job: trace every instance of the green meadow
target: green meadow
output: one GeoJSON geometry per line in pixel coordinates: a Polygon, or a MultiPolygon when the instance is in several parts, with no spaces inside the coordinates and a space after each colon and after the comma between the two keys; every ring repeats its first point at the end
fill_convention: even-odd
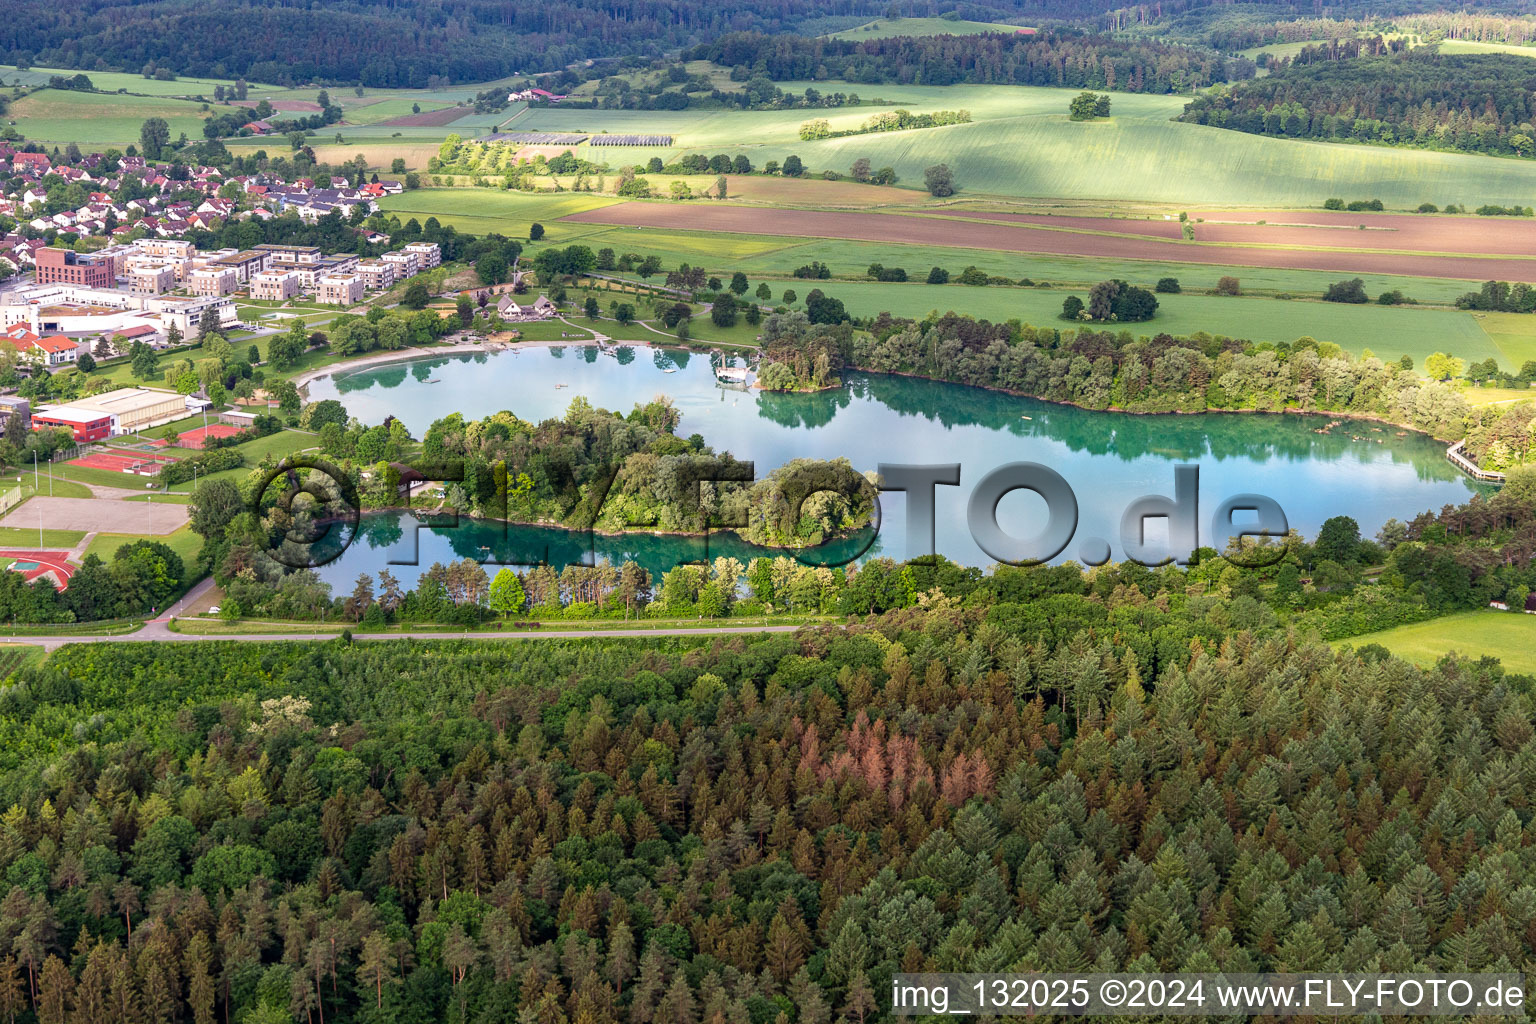
{"type": "MultiPolygon", "coordinates": [[[[1153,321],[1122,325],[1134,335],[1212,333],[1265,342],[1289,342],[1303,336],[1333,342],[1356,354],[1367,348],[1386,360],[1407,354],[1420,364],[1432,352],[1445,351],[1471,362],[1493,357],[1518,370],[1469,313],[1449,310],[1413,309],[1254,297],[1225,297],[1210,295],[1158,294],[1159,310],[1153,321]]],[[[801,297],[814,286],[843,301],[853,316],[872,316],[883,310],[903,316],[920,316],[932,310],[955,312],[996,321],[1016,319],[1039,326],[1072,326],[1059,318],[1063,299],[1072,293],[1086,299],[1086,292],[1075,290],[836,281],[791,283],[801,297]]],[[[1155,281],[1144,273],[1135,279],[1148,287],[1155,281]]]]}
{"type": "MultiPolygon", "coordinates": [[[[1070,122],[1065,112],[1072,90],[1000,86],[856,86],[817,82],[823,92],[836,88],[920,110],[966,108],[975,120],[968,124],[802,142],[798,137],[798,125],[811,116],[825,116],[834,129],[850,127],[870,116],[870,106],[826,111],[597,111],[555,107],[531,109],[518,123],[519,130],[666,133],[675,136],[672,149],[625,149],[624,162],[641,162],[655,154],[669,159],[683,152],[746,152],[758,165],[796,153],[812,173],[828,169],[844,173],[860,156],[895,168],[905,185],[920,184],[925,167],[942,162],[952,167],[962,195],[982,193],[1012,196],[1185,204],[1315,206],[1336,193],[1379,197],[1391,208],[1410,209],[1425,201],[1479,204],[1536,192],[1536,163],[1461,154],[1276,139],[1174,121],[1186,102],[1182,97],[1114,94],[1114,117],[1098,122],[1070,122]]],[[[807,83],[780,83],[793,91],[807,83]]]]}
{"type": "Polygon", "coordinates": [[[198,102],[164,97],[144,97],[114,94],[101,94],[45,89],[12,103],[9,114],[27,139],[61,145],[73,142],[83,147],[125,146],[138,143],[143,122],[153,116],[167,120],[173,142],[181,133],[200,140],[205,113],[198,102]]]}
{"type": "Polygon", "coordinates": [[[1423,665],[1431,665],[1447,654],[1455,653],[1465,658],[1496,657],[1512,672],[1536,673],[1536,616],[1506,612],[1491,609],[1460,613],[1352,638],[1335,645],[1352,647],[1357,650],[1369,644],[1378,644],[1400,658],[1423,665]]]}

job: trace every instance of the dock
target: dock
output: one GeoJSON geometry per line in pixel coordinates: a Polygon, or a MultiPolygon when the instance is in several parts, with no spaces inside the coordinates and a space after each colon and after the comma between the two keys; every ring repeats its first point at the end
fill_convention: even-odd
{"type": "Polygon", "coordinates": [[[1464,448],[1465,441],[1458,441],[1446,450],[1446,457],[1454,465],[1468,475],[1477,480],[1501,483],[1505,482],[1505,474],[1500,472],[1484,470],[1466,456],[1464,448]]]}

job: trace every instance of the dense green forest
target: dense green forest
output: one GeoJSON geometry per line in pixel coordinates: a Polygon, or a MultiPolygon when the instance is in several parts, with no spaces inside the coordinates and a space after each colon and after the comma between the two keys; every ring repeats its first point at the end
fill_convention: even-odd
{"type": "Polygon", "coordinates": [[[774,81],[831,77],[857,83],[948,85],[960,83],[1033,85],[1159,93],[1175,92],[1253,75],[1254,64],[1241,58],[1225,58],[1214,51],[1152,41],[1132,41],[1065,30],[1031,35],[990,34],[961,36],[893,37],[857,40],[772,36],[749,32],[733,33],[684,53],[686,58],[708,60],[740,71],[738,75],[763,74],[774,81]]]}
{"type": "Polygon", "coordinates": [[[1464,659],[1421,670],[1372,650],[1338,653],[1267,621],[1252,597],[1189,596],[1181,572],[1127,567],[1003,570],[990,577],[944,565],[924,572],[924,603],[849,626],[753,637],[501,643],[123,644],[66,647],[0,691],[0,868],[5,874],[0,1012],[42,1022],[530,1021],[806,1024],[879,1019],[896,970],[1524,970],[1534,956],[1532,680],[1464,659]]]}
{"type": "Polygon", "coordinates": [[[1529,156],[1536,150],[1534,130],[1536,69],[1529,58],[1511,54],[1440,54],[1432,48],[1419,48],[1392,55],[1356,57],[1359,41],[1309,47],[1271,74],[1193,99],[1180,119],[1246,132],[1281,137],[1397,144],[1529,156]]]}

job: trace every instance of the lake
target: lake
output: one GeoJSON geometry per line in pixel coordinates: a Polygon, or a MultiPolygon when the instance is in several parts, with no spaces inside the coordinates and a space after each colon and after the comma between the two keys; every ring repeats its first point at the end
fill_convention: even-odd
{"type": "MultiPolygon", "coordinates": [[[[879,463],[960,463],[960,485],[935,488],[936,550],[965,565],[992,564],[967,529],[967,504],[976,482],[1003,464],[1025,461],[1046,465],[1067,480],[1078,503],[1078,529],[1058,560],[1077,557],[1101,537],[1121,559],[1120,518],[1131,501],[1145,495],[1174,495],[1175,466],[1198,465],[1200,543],[1221,548],[1226,538],[1210,539],[1211,517],[1222,501],[1241,493],[1259,493],[1277,501],[1291,526],[1310,538],[1331,515],[1351,515],[1370,537],[1390,518],[1402,520],[1491,489],[1461,474],[1444,459],[1444,445],[1423,435],[1363,421],[1348,421],[1320,435],[1328,416],[1236,414],[1146,416],[1090,411],[952,384],[876,374],[850,373],[844,389],[808,394],[777,394],[727,389],[717,384],[708,355],[672,349],[572,344],[426,358],[339,372],[309,384],[309,399],[336,398],[363,423],[376,424],[393,414],[419,438],[434,420],[457,410],[468,420],[506,409],[531,422],[561,415],[578,394],[596,406],[626,413],[636,404],[667,394],[682,414],[679,435],[700,434],[715,448],[755,462],[758,477],[795,457],[848,458],[859,471],[873,471],[879,463]]],[[[461,519],[455,526],[422,527],[410,515],[368,516],[357,542],[320,574],[338,588],[388,562],[431,562],[466,557],[512,562],[548,556],[558,564],[576,560],[584,549],[606,558],[633,558],[654,571],[703,554],[745,557],[759,552],[729,534],[700,539],[631,534],[614,538],[461,519]]],[[[868,544],[867,554],[908,558],[904,494],[882,494],[880,529],[873,541],[845,542],[836,555],[843,558],[868,544]]],[[[997,504],[997,525],[1020,538],[1040,533],[1047,505],[1031,491],[1015,490],[997,504]]],[[[390,569],[408,586],[419,572],[405,564],[390,569]]],[[[1156,541],[1164,520],[1151,520],[1147,536],[1156,541]]]]}

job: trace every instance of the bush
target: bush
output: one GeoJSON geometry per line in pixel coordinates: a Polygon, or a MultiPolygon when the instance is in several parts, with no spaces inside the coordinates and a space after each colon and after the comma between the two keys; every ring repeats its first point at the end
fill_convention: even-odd
{"type": "Polygon", "coordinates": [[[932,284],[947,284],[949,281],[949,273],[946,269],[935,266],[930,269],[925,283],[932,284]]]}
{"type": "Polygon", "coordinates": [[[1178,279],[1170,277],[1160,278],[1154,289],[1156,293],[1170,294],[1177,294],[1181,292],[1181,287],[1178,279]]]}
{"type": "Polygon", "coordinates": [[[1422,214],[1427,213],[1438,213],[1439,209],[1437,205],[1429,202],[1425,202],[1420,204],[1417,208],[1417,212],[1422,214]]]}
{"type": "Polygon", "coordinates": [[[1215,293],[1219,295],[1230,296],[1237,296],[1241,294],[1240,287],[1240,282],[1238,278],[1233,276],[1223,276],[1219,278],[1215,288],[1215,293]]]}
{"type": "Polygon", "coordinates": [[[924,183],[930,194],[936,197],[946,197],[952,195],[956,191],[953,174],[948,165],[943,163],[927,167],[924,173],[924,183]]]}
{"type": "Polygon", "coordinates": [[[1351,280],[1336,282],[1328,286],[1323,296],[1324,301],[1354,304],[1362,304],[1369,301],[1363,286],[1363,280],[1356,278],[1351,280]]]}
{"type": "Polygon", "coordinates": [[[965,268],[956,279],[958,283],[975,286],[983,286],[988,284],[989,276],[978,268],[973,265],[965,268]]]}
{"type": "Polygon", "coordinates": [[[1352,212],[1371,211],[1380,211],[1384,209],[1384,205],[1380,199],[1372,199],[1368,200],[1357,200],[1349,202],[1346,209],[1352,212]]]}
{"type": "Polygon", "coordinates": [[[1401,304],[1412,301],[1399,290],[1393,290],[1380,293],[1376,301],[1381,305],[1387,306],[1401,304]]]}
{"type": "Polygon", "coordinates": [[[1324,201],[1323,208],[1326,210],[1345,210],[1345,203],[1342,198],[1330,198],[1324,201]]]}

